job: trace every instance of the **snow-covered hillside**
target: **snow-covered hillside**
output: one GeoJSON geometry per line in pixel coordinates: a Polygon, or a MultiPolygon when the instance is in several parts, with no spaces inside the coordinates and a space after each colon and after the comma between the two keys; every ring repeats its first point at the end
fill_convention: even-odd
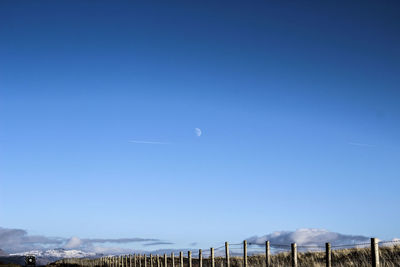
{"type": "Polygon", "coordinates": [[[14,253],[9,255],[10,259],[14,256],[23,256],[32,255],[36,256],[38,266],[39,265],[45,265],[52,262],[65,258],[94,258],[104,256],[101,254],[97,254],[93,252],[86,252],[79,250],[69,250],[61,248],[57,248],[59,249],[39,250],[34,250],[18,253],[14,253]]]}
{"type": "Polygon", "coordinates": [[[35,250],[19,253],[10,254],[10,256],[17,256],[34,255],[37,257],[42,257],[61,258],[76,258],[87,257],[91,257],[102,256],[92,252],[86,252],[79,250],[69,250],[61,248],[58,249],[42,250],[35,250]]]}

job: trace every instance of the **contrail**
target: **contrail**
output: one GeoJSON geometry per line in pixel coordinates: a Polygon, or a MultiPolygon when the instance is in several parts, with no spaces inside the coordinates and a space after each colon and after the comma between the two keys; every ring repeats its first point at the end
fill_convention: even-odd
{"type": "Polygon", "coordinates": [[[375,147],[375,145],[363,143],[350,142],[347,144],[356,146],[371,147],[375,147]]]}
{"type": "Polygon", "coordinates": [[[169,142],[163,142],[149,141],[133,140],[129,140],[130,143],[145,144],[159,144],[163,145],[170,144],[169,142]]]}

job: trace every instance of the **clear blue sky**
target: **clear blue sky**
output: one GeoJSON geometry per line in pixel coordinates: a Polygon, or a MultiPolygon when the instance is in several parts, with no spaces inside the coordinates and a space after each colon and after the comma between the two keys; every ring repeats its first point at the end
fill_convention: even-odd
{"type": "Polygon", "coordinates": [[[400,22],[399,18],[400,4],[396,1],[255,1],[251,2],[193,1],[170,2],[128,1],[0,1],[0,226],[25,229],[31,233],[43,235],[115,238],[137,236],[169,240],[182,247],[194,241],[205,246],[222,241],[239,241],[253,235],[262,235],[278,230],[293,230],[304,227],[323,228],[343,233],[390,238],[399,236],[400,142],[400,22]],[[136,143],[132,141],[162,142],[162,144],[136,143]],[[200,137],[194,133],[195,127],[203,130],[200,137]]]}

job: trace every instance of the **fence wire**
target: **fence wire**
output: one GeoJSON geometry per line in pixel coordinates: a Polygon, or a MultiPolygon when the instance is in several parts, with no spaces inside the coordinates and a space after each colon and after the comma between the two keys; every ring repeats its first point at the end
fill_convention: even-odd
{"type": "MultiPolygon", "coordinates": [[[[146,261],[146,267],[172,267],[171,253],[167,254],[167,265],[165,266],[163,253],[159,255],[153,253],[151,262],[149,255],[144,260],[143,256],[129,258],[129,255],[124,255],[112,257],[103,257],[99,259],[65,259],[56,263],[57,264],[86,266],[93,267],[144,267],[144,261],[146,261]]],[[[330,246],[330,255],[332,267],[353,266],[370,266],[373,260],[373,256],[371,243],[355,243],[351,244],[334,244],[330,246]]],[[[297,251],[297,255],[298,267],[321,266],[325,266],[327,256],[325,244],[296,245],[297,251]]],[[[381,241],[377,243],[379,259],[381,266],[400,266],[400,240],[393,240],[391,241],[381,241]]],[[[280,244],[270,243],[269,248],[269,260],[272,266],[292,266],[292,246],[289,244],[280,244]]],[[[265,243],[252,243],[248,242],[246,247],[247,255],[247,267],[265,267],[267,258],[266,255],[267,249],[265,243]]],[[[229,245],[230,267],[244,267],[244,243],[233,243],[229,245]]],[[[183,252],[183,266],[180,262],[179,252],[174,251],[174,266],[177,267],[189,267],[188,252],[191,251],[191,267],[200,267],[199,249],[191,249],[183,252]]],[[[226,248],[224,243],[214,249],[214,267],[222,267],[226,266],[226,248]]],[[[202,260],[202,267],[212,267],[210,247],[201,250],[202,260]]]]}

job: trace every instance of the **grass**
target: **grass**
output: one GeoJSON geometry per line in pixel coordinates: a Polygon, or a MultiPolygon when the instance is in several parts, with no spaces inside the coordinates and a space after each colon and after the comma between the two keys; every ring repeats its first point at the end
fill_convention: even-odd
{"type": "Polygon", "coordinates": [[[0,267],[20,267],[20,265],[8,263],[4,263],[0,262],[0,267]]]}
{"type": "MultiPolygon", "coordinates": [[[[332,250],[332,267],[366,267],[371,266],[371,252],[370,248],[353,248],[349,249],[332,250]]],[[[400,267],[400,245],[387,247],[379,247],[380,261],[380,267],[400,267]]],[[[298,267],[325,267],[325,252],[303,252],[298,254],[298,267]]],[[[289,252],[283,252],[271,256],[271,267],[291,267],[291,256],[289,252]]],[[[265,267],[265,255],[248,256],[248,267],[265,267]]],[[[231,257],[230,262],[231,267],[243,267],[243,257],[231,257]]],[[[222,257],[215,257],[215,267],[225,267],[225,259],[222,257]]],[[[203,258],[203,267],[211,267],[210,260],[207,258],[203,258]]],[[[193,267],[199,267],[199,260],[193,257],[192,264],[193,267]]],[[[175,266],[179,267],[179,258],[175,258],[175,266]]],[[[184,258],[184,267],[188,267],[187,258],[184,258]]],[[[153,267],[157,267],[156,261],[153,262],[153,267]]],[[[171,266],[171,262],[168,258],[168,266],[171,266]]],[[[55,265],[62,266],[67,266],[65,265],[56,263],[55,265]]],[[[148,262],[146,267],[150,267],[150,263],[148,262]]],[[[140,267],[144,267],[143,262],[140,267]]],[[[160,266],[163,267],[162,264],[162,260],[160,266]]],[[[139,267],[138,263],[135,267],[139,267]]],[[[68,265],[68,267],[72,267],[72,265],[68,265]]]]}
{"type": "MultiPolygon", "coordinates": [[[[366,267],[371,266],[371,252],[370,248],[354,248],[350,249],[332,250],[332,267],[366,267]]],[[[380,267],[400,267],[400,246],[394,246],[390,247],[379,247],[380,259],[380,267]]],[[[303,253],[298,253],[298,267],[326,267],[325,258],[325,252],[305,252],[303,253]]],[[[271,266],[276,267],[291,267],[291,256],[289,252],[284,252],[282,253],[276,254],[271,257],[271,266]]],[[[248,267],[265,267],[265,255],[248,256],[248,267]]],[[[231,260],[231,267],[243,267],[243,257],[233,257],[231,260]]],[[[225,258],[216,258],[216,267],[220,267],[224,266],[225,258]]],[[[196,260],[192,267],[198,267],[198,261],[196,260]]],[[[205,267],[209,267],[207,259],[204,266],[205,267]]]]}

